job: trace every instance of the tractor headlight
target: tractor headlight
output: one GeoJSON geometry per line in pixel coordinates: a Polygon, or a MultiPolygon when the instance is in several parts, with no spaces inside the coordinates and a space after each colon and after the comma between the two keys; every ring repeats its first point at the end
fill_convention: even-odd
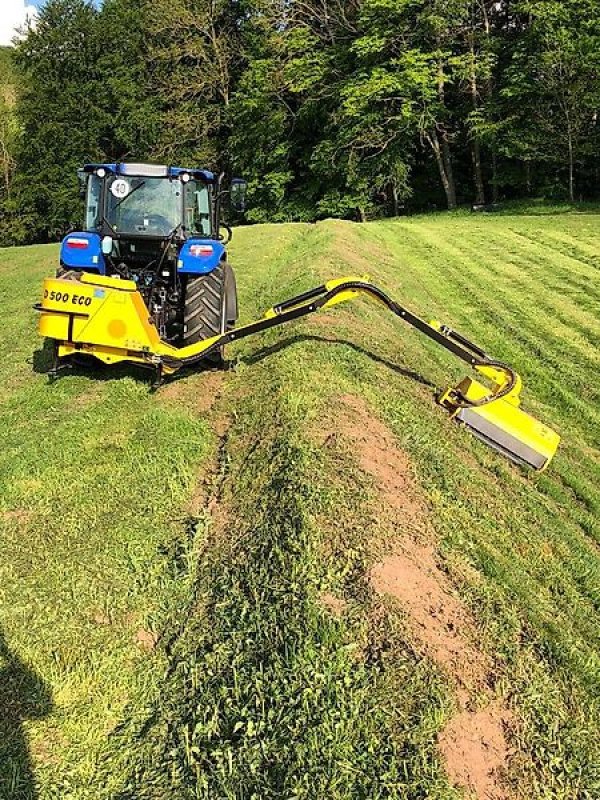
{"type": "Polygon", "coordinates": [[[112,254],[113,246],[113,237],[106,235],[108,236],[103,237],[102,242],[102,251],[103,255],[108,256],[112,254]]]}

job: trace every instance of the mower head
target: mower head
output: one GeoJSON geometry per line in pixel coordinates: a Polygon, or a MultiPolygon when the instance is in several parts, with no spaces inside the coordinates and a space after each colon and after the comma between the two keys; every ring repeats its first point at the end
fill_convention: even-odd
{"type": "Polygon", "coordinates": [[[437,401],[450,412],[452,417],[464,425],[477,437],[515,463],[527,466],[539,471],[546,469],[557,450],[561,437],[547,426],[535,419],[520,408],[521,378],[510,370],[482,365],[474,368],[480,373],[491,379],[494,384],[491,390],[475,379],[466,376],[456,387],[446,390],[437,401]]]}

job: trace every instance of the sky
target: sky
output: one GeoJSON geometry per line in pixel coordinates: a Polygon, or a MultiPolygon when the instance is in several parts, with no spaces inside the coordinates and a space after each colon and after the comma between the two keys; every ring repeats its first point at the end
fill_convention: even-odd
{"type": "MultiPolygon", "coordinates": [[[[44,5],[45,0],[0,0],[0,46],[5,45],[9,45],[15,33],[15,29],[23,25],[28,15],[32,19],[35,15],[36,11],[44,5]]],[[[94,3],[99,7],[99,0],[94,3]]]]}
{"type": "Polygon", "coordinates": [[[0,0],[0,45],[8,45],[15,34],[17,28],[24,24],[28,16],[32,17],[36,11],[36,6],[42,5],[43,0],[0,0]]]}

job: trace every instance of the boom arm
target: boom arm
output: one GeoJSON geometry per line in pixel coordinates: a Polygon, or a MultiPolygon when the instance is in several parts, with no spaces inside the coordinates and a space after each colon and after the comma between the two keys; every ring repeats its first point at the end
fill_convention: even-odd
{"type": "Polygon", "coordinates": [[[428,323],[392,299],[378,287],[370,283],[367,277],[347,277],[333,280],[278,304],[267,311],[263,319],[234,329],[205,342],[201,353],[188,355],[182,350],[179,357],[163,356],[164,363],[175,369],[193,364],[204,359],[208,354],[222,346],[350,300],[362,295],[373,298],[396,315],[481,373],[495,381],[497,390],[481,399],[468,401],[467,405],[482,405],[505,396],[512,392],[519,382],[519,378],[510,367],[489,357],[483,350],[450,327],[433,322],[428,323]]]}

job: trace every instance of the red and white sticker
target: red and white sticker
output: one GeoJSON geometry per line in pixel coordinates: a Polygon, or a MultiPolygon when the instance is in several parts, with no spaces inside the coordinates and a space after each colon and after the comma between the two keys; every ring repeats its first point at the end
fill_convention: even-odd
{"type": "Polygon", "coordinates": [[[214,251],[213,245],[203,244],[198,244],[196,245],[190,245],[190,254],[194,257],[207,257],[212,255],[214,251]]]}
{"type": "Polygon", "coordinates": [[[67,247],[71,249],[87,249],[90,243],[89,240],[84,238],[69,237],[66,242],[67,247]]]}

